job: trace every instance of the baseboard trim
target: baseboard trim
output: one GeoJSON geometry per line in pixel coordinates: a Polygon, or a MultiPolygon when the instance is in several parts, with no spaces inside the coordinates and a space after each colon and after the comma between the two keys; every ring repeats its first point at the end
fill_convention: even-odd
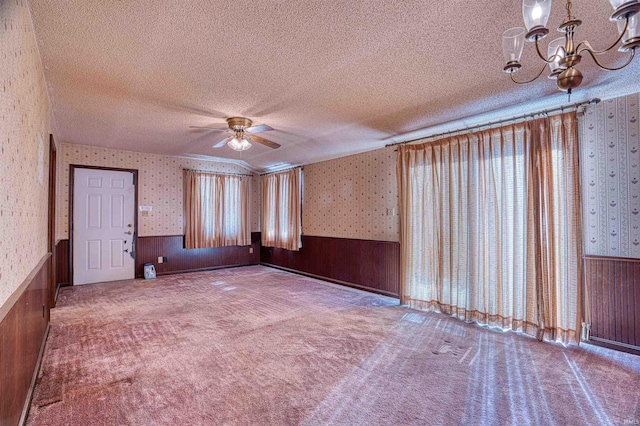
{"type": "Polygon", "coordinates": [[[356,284],[343,281],[309,273],[285,267],[264,262],[260,262],[261,265],[270,267],[305,276],[349,287],[390,297],[394,298],[399,299],[399,295],[390,292],[356,284]]]}
{"type": "Polygon", "coordinates": [[[584,342],[586,343],[594,345],[624,352],[640,356],[640,347],[635,346],[619,342],[612,341],[607,339],[600,338],[591,336],[589,340],[584,342]]]}
{"type": "Polygon", "coordinates": [[[48,323],[45,330],[38,357],[29,388],[25,402],[20,419],[18,425],[22,426],[26,423],[28,416],[32,400],[34,390],[42,363],[43,357],[50,328],[50,324],[48,323]]]}
{"type": "MultiPolygon", "coordinates": [[[[252,266],[260,264],[258,263],[246,263],[244,264],[240,264],[224,265],[209,267],[193,269],[181,270],[161,272],[157,272],[157,276],[173,275],[178,274],[188,273],[209,271],[221,269],[234,268],[246,266],[252,266]]],[[[144,278],[144,276],[138,276],[135,278],[144,278]]]]}

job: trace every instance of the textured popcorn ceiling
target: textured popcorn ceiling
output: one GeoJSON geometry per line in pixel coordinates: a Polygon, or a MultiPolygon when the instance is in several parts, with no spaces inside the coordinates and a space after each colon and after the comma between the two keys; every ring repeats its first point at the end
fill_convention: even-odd
{"type": "MultiPolygon", "coordinates": [[[[80,0],[31,0],[31,8],[61,142],[76,143],[170,155],[214,156],[242,160],[258,171],[285,164],[304,164],[377,148],[394,141],[562,104],[566,99],[545,76],[532,85],[515,86],[502,71],[501,33],[508,28],[522,25],[521,3],[515,0],[445,1],[345,1],[273,0],[269,1],[153,0],[126,1],[80,0]],[[226,148],[211,149],[224,135],[191,130],[188,125],[222,125],[225,117],[239,115],[278,129],[263,135],[283,145],[277,151],[258,145],[241,154],[226,148]]],[[[586,78],[572,100],[597,96],[605,98],[640,91],[640,59],[623,71],[608,73],[595,69],[590,58],[584,58],[580,67],[586,78]]],[[[607,20],[612,11],[607,0],[574,1],[574,14],[585,21],[576,38],[587,38],[599,49],[615,39],[615,25],[607,20]]],[[[537,74],[541,66],[532,45],[526,44],[521,79],[537,74]]],[[[549,27],[556,27],[564,17],[562,2],[556,0],[549,27]]],[[[621,63],[619,55],[613,54],[603,58],[609,64],[621,63]]],[[[557,35],[554,30],[543,46],[557,35]]]]}

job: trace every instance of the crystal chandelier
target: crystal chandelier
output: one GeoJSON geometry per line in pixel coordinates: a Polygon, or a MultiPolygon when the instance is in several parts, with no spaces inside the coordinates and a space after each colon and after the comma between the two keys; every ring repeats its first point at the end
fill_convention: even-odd
{"type": "Polygon", "coordinates": [[[574,32],[583,23],[571,14],[572,2],[568,0],[566,4],[567,18],[558,28],[559,33],[565,33],[562,37],[553,40],[548,44],[547,57],[542,53],[539,41],[548,34],[549,30],[546,26],[551,10],[551,0],[523,0],[523,16],[526,28],[519,27],[509,29],[503,33],[503,51],[506,64],[502,70],[510,74],[512,80],[518,84],[526,84],[532,82],[542,75],[548,63],[550,70],[549,79],[556,79],[558,88],[571,94],[572,90],[580,85],[583,79],[583,75],[576,67],[580,62],[584,53],[588,53],[600,68],[611,71],[621,69],[628,65],[634,58],[635,50],[640,44],[640,37],[638,23],[640,19],[640,0],[608,0],[615,9],[609,20],[617,22],[619,35],[615,42],[609,47],[603,50],[595,50],[588,41],[574,42],[574,32]],[[523,50],[525,40],[534,43],[539,56],[545,63],[536,77],[527,81],[515,81],[513,74],[521,68],[520,58],[523,50]],[[598,56],[615,48],[620,43],[618,51],[628,53],[628,59],[624,64],[618,67],[609,67],[602,64],[598,56]]]}

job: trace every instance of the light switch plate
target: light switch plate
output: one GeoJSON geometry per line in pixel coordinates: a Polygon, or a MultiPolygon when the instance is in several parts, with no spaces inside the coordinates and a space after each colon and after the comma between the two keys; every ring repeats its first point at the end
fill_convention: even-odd
{"type": "Polygon", "coordinates": [[[163,257],[161,256],[158,257],[158,262],[159,264],[163,263],[163,257]]]}

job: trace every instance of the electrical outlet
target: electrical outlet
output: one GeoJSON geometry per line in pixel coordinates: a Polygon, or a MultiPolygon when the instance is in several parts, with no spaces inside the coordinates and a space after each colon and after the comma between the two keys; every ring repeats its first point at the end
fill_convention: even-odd
{"type": "Polygon", "coordinates": [[[160,264],[164,262],[162,261],[164,261],[162,256],[158,257],[158,263],[160,264]]]}
{"type": "Polygon", "coordinates": [[[251,255],[253,252],[253,247],[250,247],[249,252],[251,255]]]}

